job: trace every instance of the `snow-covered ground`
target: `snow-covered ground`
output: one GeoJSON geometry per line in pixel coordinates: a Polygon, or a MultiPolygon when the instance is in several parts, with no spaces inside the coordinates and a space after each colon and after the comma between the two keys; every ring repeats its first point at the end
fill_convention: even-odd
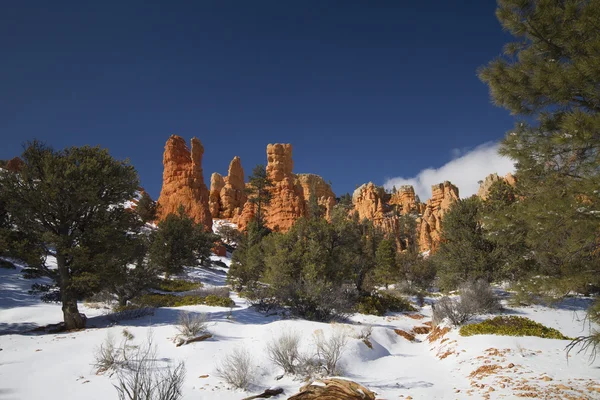
{"type": "MultiPolygon", "coordinates": [[[[429,306],[409,315],[393,314],[383,317],[355,314],[347,324],[329,324],[298,320],[286,320],[276,316],[266,316],[253,310],[244,299],[232,294],[236,306],[232,308],[197,306],[157,309],[153,315],[114,324],[104,315],[109,311],[80,304],[80,310],[88,315],[88,329],[76,332],[53,334],[23,333],[37,326],[59,322],[62,318],[61,305],[44,303],[26,292],[36,280],[24,280],[19,270],[0,269],[0,399],[117,399],[115,387],[116,377],[108,374],[97,375],[94,366],[94,353],[109,334],[119,341],[125,328],[135,336],[133,343],[143,343],[150,332],[158,349],[158,358],[161,363],[185,362],[187,373],[184,385],[184,399],[241,399],[274,386],[282,387],[285,393],[276,398],[283,399],[296,392],[305,383],[288,375],[277,381],[282,372],[267,357],[265,349],[267,341],[285,331],[301,333],[303,352],[312,349],[313,334],[321,329],[327,337],[333,330],[345,329],[350,337],[341,360],[343,376],[360,383],[377,393],[377,398],[450,399],[473,398],[506,399],[518,397],[600,399],[600,363],[590,365],[586,355],[572,353],[568,359],[565,352],[566,341],[526,337],[477,336],[461,338],[455,328],[431,342],[423,332],[410,342],[394,330],[410,332],[416,327],[427,326],[432,311],[429,306]],[[250,351],[254,367],[254,382],[249,393],[231,389],[216,375],[215,364],[237,346],[250,351]],[[177,333],[175,324],[181,311],[209,314],[211,322],[209,330],[215,337],[209,340],[176,347],[173,340],[177,333]],[[371,349],[357,336],[366,325],[372,326],[371,349]]],[[[512,314],[525,316],[572,336],[586,334],[582,320],[587,303],[585,299],[569,302],[558,308],[532,307],[508,310],[512,314]]],[[[206,286],[225,286],[226,268],[188,270],[189,278],[203,281],[206,286]]],[[[213,257],[229,264],[230,259],[213,257]]]]}

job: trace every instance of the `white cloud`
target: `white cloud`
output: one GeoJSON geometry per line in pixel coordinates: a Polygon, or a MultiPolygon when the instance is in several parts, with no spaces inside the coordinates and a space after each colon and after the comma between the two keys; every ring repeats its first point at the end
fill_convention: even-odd
{"type": "Polygon", "coordinates": [[[431,186],[448,180],[458,187],[461,198],[466,198],[476,193],[479,187],[478,181],[482,180],[491,173],[496,173],[503,175],[514,171],[514,161],[498,154],[498,143],[488,142],[468,151],[453,149],[453,154],[460,156],[438,168],[430,168],[420,171],[416,176],[411,178],[397,177],[385,179],[384,187],[389,190],[394,186],[399,187],[403,185],[413,185],[416,193],[423,202],[431,196],[431,186]]]}

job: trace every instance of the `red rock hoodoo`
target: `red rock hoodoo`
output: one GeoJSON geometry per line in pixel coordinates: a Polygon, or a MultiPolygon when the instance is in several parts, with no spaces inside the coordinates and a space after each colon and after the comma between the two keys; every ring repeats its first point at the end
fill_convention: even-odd
{"type": "Polygon", "coordinates": [[[191,151],[187,146],[183,138],[173,134],[166,142],[163,160],[164,167],[162,188],[158,201],[158,214],[159,220],[164,219],[168,214],[176,212],[181,204],[184,208],[186,214],[202,225],[207,230],[212,230],[212,218],[209,206],[209,191],[204,182],[202,167],[202,160],[204,149],[199,139],[195,138],[191,139],[191,151]]]}

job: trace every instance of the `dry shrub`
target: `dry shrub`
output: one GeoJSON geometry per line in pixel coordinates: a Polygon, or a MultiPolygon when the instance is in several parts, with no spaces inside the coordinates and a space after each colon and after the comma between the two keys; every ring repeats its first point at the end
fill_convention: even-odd
{"type": "Polygon", "coordinates": [[[246,349],[241,347],[237,347],[230,353],[225,355],[221,361],[217,364],[217,375],[227,383],[235,388],[246,390],[253,378],[253,368],[250,355],[246,349]]]}
{"type": "Polygon", "coordinates": [[[285,373],[293,374],[296,373],[296,368],[300,360],[299,345],[300,341],[300,337],[299,333],[287,331],[282,333],[279,337],[270,341],[267,345],[267,352],[269,357],[272,361],[283,369],[285,373]]]}
{"type": "Polygon", "coordinates": [[[198,335],[207,331],[208,323],[208,316],[204,313],[199,313],[183,312],[179,314],[178,319],[177,329],[180,333],[180,335],[186,338],[192,338],[198,336],[198,335]]]}

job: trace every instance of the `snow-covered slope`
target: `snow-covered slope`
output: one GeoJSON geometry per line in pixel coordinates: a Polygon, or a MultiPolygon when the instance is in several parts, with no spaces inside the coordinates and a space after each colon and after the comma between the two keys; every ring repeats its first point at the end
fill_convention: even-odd
{"type": "MultiPolygon", "coordinates": [[[[37,326],[60,321],[62,317],[60,305],[43,303],[27,293],[32,281],[23,279],[18,270],[0,270],[0,397],[9,399],[116,399],[115,376],[97,375],[94,366],[94,352],[110,333],[119,341],[125,328],[135,336],[134,343],[143,343],[150,331],[158,348],[158,358],[162,364],[185,362],[187,374],[184,386],[184,399],[240,399],[251,394],[228,388],[215,374],[215,364],[227,353],[239,346],[251,352],[255,380],[250,392],[257,393],[269,387],[280,386],[286,391],[278,399],[284,399],[297,391],[304,383],[288,375],[277,381],[282,372],[266,357],[266,342],[283,331],[295,331],[301,334],[303,352],[311,350],[314,331],[321,330],[327,335],[338,328],[347,331],[350,337],[341,360],[343,375],[375,391],[380,399],[410,399],[513,398],[535,394],[542,398],[567,398],[600,399],[599,370],[596,365],[590,365],[585,355],[573,354],[567,359],[564,349],[568,341],[523,337],[476,336],[460,337],[455,329],[430,342],[425,334],[417,334],[415,341],[408,341],[394,330],[409,332],[430,320],[431,308],[426,306],[416,315],[391,314],[385,317],[354,315],[348,324],[329,324],[298,320],[284,320],[276,316],[266,316],[250,308],[244,299],[232,294],[236,306],[232,308],[197,306],[157,309],[153,315],[134,320],[112,323],[104,315],[108,310],[90,308],[80,303],[81,311],[88,315],[88,329],[77,332],[54,334],[17,334],[37,326]],[[211,321],[210,332],[215,336],[207,341],[176,347],[172,341],[177,332],[174,325],[181,311],[208,313],[211,321]],[[358,336],[366,325],[371,325],[370,348],[358,336]]],[[[538,307],[513,309],[512,313],[529,317],[572,336],[582,335],[582,324],[574,316],[583,317],[584,304],[573,303],[557,309],[538,307]]],[[[214,269],[189,269],[188,274],[210,286],[224,286],[226,268],[214,269]]],[[[221,260],[229,265],[229,259],[221,256],[221,260]]]]}

